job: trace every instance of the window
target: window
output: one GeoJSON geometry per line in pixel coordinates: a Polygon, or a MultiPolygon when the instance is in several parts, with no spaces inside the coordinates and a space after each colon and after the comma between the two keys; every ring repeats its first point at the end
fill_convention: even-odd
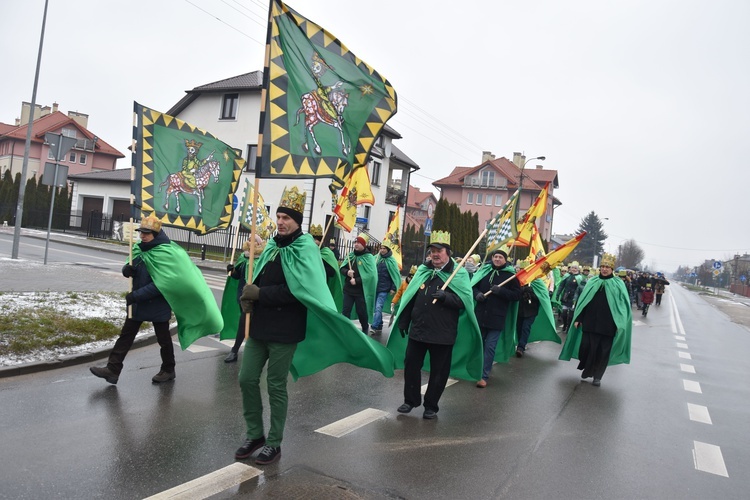
{"type": "Polygon", "coordinates": [[[486,195],[486,199],[485,204],[486,206],[490,206],[492,205],[493,195],[488,195],[490,194],[486,195]]]}
{"type": "Polygon", "coordinates": [[[225,120],[232,120],[236,119],[239,96],[236,92],[232,94],[224,94],[222,104],[220,119],[225,120]]]}
{"type": "Polygon", "coordinates": [[[246,172],[255,172],[256,167],[258,146],[255,144],[249,144],[247,147],[247,151],[245,169],[246,172]]]}
{"type": "Polygon", "coordinates": [[[366,221],[363,226],[364,229],[369,229],[370,218],[371,212],[371,206],[364,205],[364,210],[364,214],[363,214],[366,221]]]}
{"type": "Polygon", "coordinates": [[[495,172],[490,170],[486,170],[481,173],[481,185],[484,186],[489,186],[494,187],[495,185],[494,180],[495,172]]]}
{"type": "Polygon", "coordinates": [[[376,146],[380,148],[384,147],[383,146],[383,138],[382,134],[376,138],[375,145],[376,146]]]}
{"type": "Polygon", "coordinates": [[[55,157],[53,153],[52,149],[48,149],[48,159],[54,160],[55,158],[55,157]]]}
{"type": "Polygon", "coordinates": [[[83,165],[85,165],[87,160],[87,155],[83,153],[79,154],[79,163],[83,165]]]}
{"type": "Polygon", "coordinates": [[[76,157],[76,153],[74,152],[70,152],[69,157],[69,162],[74,163],[75,163],[77,159],[76,157]]]}
{"type": "Polygon", "coordinates": [[[474,194],[473,192],[469,192],[467,195],[467,204],[473,204],[474,202],[474,194]]]}
{"type": "Polygon", "coordinates": [[[76,138],[77,137],[76,133],[78,132],[74,129],[63,128],[61,132],[63,136],[72,138],[76,138]]]}
{"type": "Polygon", "coordinates": [[[500,195],[496,195],[495,198],[495,206],[502,206],[502,196],[500,195]]]}
{"type": "Polygon", "coordinates": [[[477,205],[481,205],[483,202],[483,193],[477,193],[476,196],[476,203],[477,205]]]}
{"type": "Polygon", "coordinates": [[[373,161],[373,164],[371,178],[371,185],[377,186],[381,185],[379,181],[381,173],[381,166],[382,166],[381,162],[373,161]]]}

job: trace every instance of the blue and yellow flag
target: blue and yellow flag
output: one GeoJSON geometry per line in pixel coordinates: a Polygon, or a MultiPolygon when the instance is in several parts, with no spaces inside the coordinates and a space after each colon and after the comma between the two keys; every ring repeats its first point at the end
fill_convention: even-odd
{"type": "Polygon", "coordinates": [[[390,83],[375,70],[353,54],[335,36],[278,0],[271,0],[267,54],[264,72],[264,86],[265,96],[260,124],[261,141],[259,166],[256,173],[258,178],[332,178],[337,188],[341,187],[352,168],[364,165],[376,138],[397,108],[396,93],[390,83]]]}

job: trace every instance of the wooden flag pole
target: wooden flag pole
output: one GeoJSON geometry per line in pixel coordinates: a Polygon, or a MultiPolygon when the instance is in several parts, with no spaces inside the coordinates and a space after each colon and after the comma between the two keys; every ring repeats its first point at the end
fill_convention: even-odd
{"type": "MultiPolygon", "coordinates": [[[[251,226],[250,245],[250,257],[247,264],[247,274],[248,278],[246,282],[249,284],[253,274],[254,259],[256,242],[255,237],[257,229],[257,218],[255,215],[257,212],[259,185],[259,179],[256,177],[254,181],[253,206],[252,212],[253,214],[251,226]]],[[[245,324],[245,339],[249,339],[249,334],[251,317],[250,313],[246,313],[245,324]]]]}
{"type": "MultiPolygon", "coordinates": [[[[236,225],[235,232],[235,233],[233,237],[232,246],[232,251],[230,259],[230,264],[234,263],[235,254],[240,230],[240,224],[239,219],[236,225]]],[[[227,272],[227,276],[231,276],[231,272],[227,272]]]]}
{"type": "MultiPolygon", "coordinates": [[[[133,240],[133,230],[134,220],[133,215],[135,202],[132,190],[135,180],[135,174],[136,168],[133,161],[131,161],[131,182],[130,205],[130,212],[128,238],[129,250],[128,264],[132,267],[133,258],[132,254],[133,240]]],[[[137,145],[134,137],[131,141],[131,147],[133,155],[134,159],[137,145]]],[[[132,320],[132,305],[128,305],[127,310],[127,318],[132,320]]],[[[134,111],[133,116],[133,128],[137,127],[137,121],[138,115],[134,111]]],[[[131,275],[129,279],[129,293],[132,293],[133,289],[133,279],[131,275]]]]}
{"type": "MultiPolygon", "coordinates": [[[[514,275],[498,285],[497,286],[501,287],[508,283],[509,282],[516,276],[514,275]]],[[[515,238],[509,250],[509,252],[514,248],[517,240],[517,238],[515,238]]],[[[492,290],[491,289],[484,293],[485,297],[489,296],[492,292],[492,290]]]]}
{"type": "Polygon", "coordinates": [[[334,218],[334,216],[332,216],[329,220],[329,221],[325,228],[321,237],[321,240],[319,244],[319,250],[323,245],[323,241],[329,230],[333,222],[334,218]]]}
{"type": "MultiPolygon", "coordinates": [[[[441,288],[441,290],[445,290],[448,286],[459,270],[463,267],[466,260],[472,253],[480,241],[484,238],[488,231],[487,226],[485,228],[478,238],[467,252],[465,257],[458,264],[454,269],[452,273],[441,288]]],[[[432,303],[436,303],[437,299],[434,299],[432,303]]]]}

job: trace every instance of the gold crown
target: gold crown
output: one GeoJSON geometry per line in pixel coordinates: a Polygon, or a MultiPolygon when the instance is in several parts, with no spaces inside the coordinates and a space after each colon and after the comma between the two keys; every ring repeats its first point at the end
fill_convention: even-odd
{"type": "Polygon", "coordinates": [[[600,266],[605,266],[614,269],[615,265],[616,259],[615,255],[607,253],[604,253],[601,261],[600,266]]]}
{"type": "Polygon", "coordinates": [[[409,271],[410,276],[415,274],[417,270],[417,266],[416,265],[412,265],[409,271]]]}
{"type": "Polygon", "coordinates": [[[299,189],[295,185],[290,189],[285,188],[279,203],[279,207],[284,207],[298,212],[304,215],[304,210],[306,198],[306,193],[304,192],[300,193],[299,189]]]}
{"type": "Polygon", "coordinates": [[[144,230],[158,233],[161,229],[162,224],[160,220],[152,214],[142,219],[140,224],[139,231],[144,230]]]}
{"type": "Polygon", "coordinates": [[[203,144],[194,140],[189,140],[191,141],[185,140],[185,143],[186,147],[190,148],[191,147],[195,148],[197,150],[201,148],[203,144]]]}
{"type": "Polygon", "coordinates": [[[430,245],[435,244],[445,245],[450,246],[451,236],[449,232],[445,231],[432,231],[430,238],[430,245]]]}
{"type": "Polygon", "coordinates": [[[317,237],[315,236],[320,237],[322,238],[323,234],[323,229],[322,225],[317,224],[313,224],[310,228],[309,232],[312,236],[317,237]]]}

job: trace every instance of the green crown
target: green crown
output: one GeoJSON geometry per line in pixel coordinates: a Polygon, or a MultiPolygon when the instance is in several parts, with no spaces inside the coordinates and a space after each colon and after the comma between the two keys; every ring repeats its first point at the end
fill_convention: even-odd
{"type": "Polygon", "coordinates": [[[446,231],[432,231],[430,238],[430,244],[440,244],[450,246],[450,242],[451,238],[450,233],[446,231]]]}

